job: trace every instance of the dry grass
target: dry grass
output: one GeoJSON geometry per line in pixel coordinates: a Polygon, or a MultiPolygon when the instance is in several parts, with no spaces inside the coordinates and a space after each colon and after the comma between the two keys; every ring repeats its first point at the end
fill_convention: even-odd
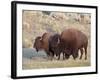
{"type": "Polygon", "coordinates": [[[56,60],[50,61],[51,60],[46,61],[48,60],[43,61],[39,61],[35,60],[37,61],[33,60],[30,60],[26,63],[28,64],[23,64],[23,69],[35,69],[48,68],[58,68],[71,67],[77,67],[90,66],[90,62],[89,61],[91,60],[86,60],[82,59],[82,60],[77,59],[77,60],[70,59],[68,60],[58,60],[60,61],[56,60]]]}

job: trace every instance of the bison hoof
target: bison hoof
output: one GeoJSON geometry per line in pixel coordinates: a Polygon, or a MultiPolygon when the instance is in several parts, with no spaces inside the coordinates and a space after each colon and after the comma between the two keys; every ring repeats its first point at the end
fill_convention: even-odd
{"type": "Polygon", "coordinates": [[[78,58],[81,60],[82,58],[83,57],[78,58]]]}
{"type": "Polygon", "coordinates": [[[66,58],[62,59],[65,60],[65,59],[66,58]]]}
{"type": "Polygon", "coordinates": [[[87,58],[84,59],[87,60],[87,58]]]}
{"type": "Polygon", "coordinates": [[[76,60],[76,58],[73,59],[76,60]]]}
{"type": "Polygon", "coordinates": [[[60,60],[60,58],[56,59],[59,60],[60,60]]]}
{"type": "Polygon", "coordinates": [[[51,62],[53,59],[54,58],[50,58],[51,62]]]}

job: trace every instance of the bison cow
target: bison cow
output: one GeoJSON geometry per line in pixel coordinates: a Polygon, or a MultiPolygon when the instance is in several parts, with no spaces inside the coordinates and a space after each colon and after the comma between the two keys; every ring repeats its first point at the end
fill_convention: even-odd
{"type": "Polygon", "coordinates": [[[78,52],[80,49],[81,53],[80,59],[82,59],[83,51],[84,48],[85,52],[85,59],[87,59],[87,53],[88,39],[86,35],[82,32],[76,29],[70,28],[72,29],[67,29],[62,32],[60,36],[57,37],[56,35],[54,40],[53,38],[53,43],[55,47],[54,46],[54,50],[58,49],[62,49],[57,51],[59,52],[57,52],[59,55],[60,58],[60,53],[62,52],[66,59],[67,58],[68,59],[71,54],[75,60],[78,56],[78,52]]]}
{"type": "Polygon", "coordinates": [[[51,57],[55,54],[51,51],[50,53],[49,48],[49,39],[52,34],[50,33],[45,33],[41,36],[36,37],[34,44],[34,48],[35,48],[37,52],[41,50],[44,50],[47,54],[48,57],[52,56],[51,57]]]}

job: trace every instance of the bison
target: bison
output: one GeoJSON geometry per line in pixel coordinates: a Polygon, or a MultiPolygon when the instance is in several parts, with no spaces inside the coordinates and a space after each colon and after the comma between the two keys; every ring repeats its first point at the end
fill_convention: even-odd
{"type": "Polygon", "coordinates": [[[62,52],[63,54],[63,60],[64,58],[64,57],[68,59],[71,54],[75,60],[78,56],[78,52],[80,49],[81,53],[80,59],[82,59],[83,51],[84,48],[85,52],[85,59],[87,59],[87,53],[88,39],[86,35],[82,32],[76,29],[70,28],[72,29],[67,29],[62,32],[60,36],[58,35],[57,37],[57,35],[53,37],[52,42],[51,46],[52,45],[53,45],[52,49],[53,47],[52,51],[54,48],[54,51],[58,52],[55,54],[58,54],[60,59],[60,53],[62,52]]]}
{"type": "Polygon", "coordinates": [[[49,38],[49,51],[53,52],[54,54],[52,57],[55,55],[58,56],[58,61],[60,59],[60,55],[62,51],[62,45],[59,44],[61,42],[59,41],[60,35],[59,34],[54,34],[54,35],[50,36],[50,38],[49,38]],[[59,44],[59,45],[58,44],[59,44]]]}
{"type": "Polygon", "coordinates": [[[36,50],[37,52],[41,50],[44,50],[47,54],[48,57],[52,56],[51,57],[54,55],[53,51],[49,51],[49,39],[52,34],[50,33],[44,33],[41,38],[41,36],[36,37],[34,44],[34,46],[33,46],[36,50]]]}
{"type": "Polygon", "coordinates": [[[78,56],[78,50],[82,51],[81,52],[80,60],[82,58],[83,52],[83,47],[85,51],[85,59],[87,59],[87,52],[88,40],[87,36],[82,32],[76,29],[66,29],[66,30],[62,32],[61,37],[61,38],[64,43],[65,47],[69,49],[71,53],[75,60],[78,56]]]}

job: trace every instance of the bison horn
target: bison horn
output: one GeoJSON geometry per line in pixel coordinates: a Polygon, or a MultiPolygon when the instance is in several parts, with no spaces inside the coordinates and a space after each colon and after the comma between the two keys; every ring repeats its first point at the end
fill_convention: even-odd
{"type": "Polygon", "coordinates": [[[42,40],[42,37],[39,39],[42,40]]]}

